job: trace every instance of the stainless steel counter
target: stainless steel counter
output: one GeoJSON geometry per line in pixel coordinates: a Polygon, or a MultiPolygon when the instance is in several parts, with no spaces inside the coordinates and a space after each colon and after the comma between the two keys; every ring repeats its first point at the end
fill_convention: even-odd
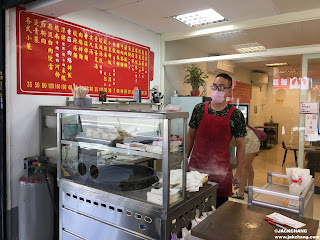
{"type": "Polygon", "coordinates": [[[314,185],[314,179],[312,178],[311,182],[307,185],[303,192],[298,196],[293,195],[289,193],[289,186],[272,182],[272,177],[283,178],[287,178],[287,175],[269,172],[268,171],[267,183],[261,188],[249,186],[248,199],[248,205],[256,205],[264,207],[268,207],[285,211],[297,214],[300,216],[308,217],[312,218],[313,216],[314,185]],[[286,203],[291,200],[299,200],[299,205],[296,207],[291,206],[286,203]]]}

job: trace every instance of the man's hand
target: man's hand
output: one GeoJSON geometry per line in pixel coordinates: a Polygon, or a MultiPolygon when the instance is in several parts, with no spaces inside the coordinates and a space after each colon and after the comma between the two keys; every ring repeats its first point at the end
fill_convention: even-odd
{"type": "Polygon", "coordinates": [[[240,178],[241,176],[243,165],[245,158],[245,137],[241,137],[239,138],[235,138],[237,149],[236,155],[237,157],[237,169],[233,179],[233,184],[235,187],[235,189],[238,189],[240,186],[241,178],[240,178]]]}
{"type": "Polygon", "coordinates": [[[236,172],[233,178],[233,180],[234,190],[238,189],[240,186],[241,182],[240,177],[238,173],[239,172],[236,172]]]}

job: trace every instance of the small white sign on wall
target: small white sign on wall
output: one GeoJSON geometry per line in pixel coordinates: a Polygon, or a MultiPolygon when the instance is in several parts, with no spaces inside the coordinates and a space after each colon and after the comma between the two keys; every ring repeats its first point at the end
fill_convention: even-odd
{"type": "Polygon", "coordinates": [[[307,114],[305,117],[305,135],[318,135],[318,115],[316,114],[307,114]]]}
{"type": "Polygon", "coordinates": [[[318,114],[318,102],[301,102],[300,105],[300,114],[318,114]]]}

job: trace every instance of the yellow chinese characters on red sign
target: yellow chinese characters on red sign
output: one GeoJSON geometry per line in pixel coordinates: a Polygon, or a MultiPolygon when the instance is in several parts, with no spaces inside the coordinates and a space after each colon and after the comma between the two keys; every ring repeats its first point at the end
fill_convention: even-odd
{"type": "Polygon", "coordinates": [[[141,90],[143,99],[148,99],[150,95],[150,82],[153,78],[153,54],[148,47],[123,39],[103,33],[65,21],[59,19],[27,12],[21,8],[17,8],[17,25],[18,31],[17,40],[18,62],[17,94],[24,94],[55,95],[72,95],[70,90],[73,84],[85,86],[89,88],[89,95],[98,97],[100,90],[105,91],[108,98],[131,98],[132,96],[134,87],[138,86],[141,90]]]}

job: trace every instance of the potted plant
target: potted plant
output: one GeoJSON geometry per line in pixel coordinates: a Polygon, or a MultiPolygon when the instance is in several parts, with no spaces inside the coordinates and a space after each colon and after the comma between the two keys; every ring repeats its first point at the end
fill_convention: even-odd
{"type": "Polygon", "coordinates": [[[184,78],[184,83],[188,83],[191,84],[192,87],[191,96],[199,96],[200,93],[199,88],[199,87],[204,85],[205,83],[205,82],[204,78],[208,78],[207,74],[200,68],[195,64],[190,65],[192,66],[187,66],[186,69],[187,69],[186,71],[187,73],[184,78]]]}

